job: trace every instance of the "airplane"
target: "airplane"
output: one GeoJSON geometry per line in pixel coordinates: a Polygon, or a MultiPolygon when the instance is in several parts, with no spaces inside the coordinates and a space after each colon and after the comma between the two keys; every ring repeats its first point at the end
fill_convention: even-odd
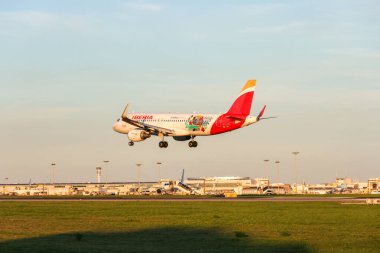
{"type": "Polygon", "coordinates": [[[232,105],[226,113],[220,114],[206,114],[202,113],[184,114],[128,114],[128,104],[125,108],[121,116],[113,126],[113,130],[122,134],[126,134],[129,139],[129,146],[133,146],[135,142],[143,141],[149,138],[153,135],[160,137],[159,148],[168,148],[168,142],[163,139],[169,136],[178,141],[186,141],[191,140],[187,143],[190,148],[194,148],[198,146],[198,142],[193,139],[198,136],[205,136],[221,134],[235,130],[256,123],[262,119],[275,118],[271,117],[264,118],[262,117],[266,108],[266,104],[257,116],[251,116],[250,112],[255,90],[256,80],[248,80],[242,89],[240,93],[232,105]]]}

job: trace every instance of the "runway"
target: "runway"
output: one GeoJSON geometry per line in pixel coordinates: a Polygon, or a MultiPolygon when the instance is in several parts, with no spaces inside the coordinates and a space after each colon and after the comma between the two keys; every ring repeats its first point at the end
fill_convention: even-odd
{"type": "Polygon", "coordinates": [[[137,198],[0,198],[0,202],[65,202],[328,202],[351,203],[357,203],[357,204],[366,202],[366,198],[335,197],[270,197],[248,198],[141,198],[135,197],[137,198]]]}

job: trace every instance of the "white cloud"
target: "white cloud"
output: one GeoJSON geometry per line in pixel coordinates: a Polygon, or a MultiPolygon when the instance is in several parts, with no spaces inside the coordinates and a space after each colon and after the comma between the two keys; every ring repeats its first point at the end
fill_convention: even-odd
{"type": "Polygon", "coordinates": [[[329,49],[323,50],[323,51],[336,56],[344,56],[352,58],[371,59],[375,59],[379,60],[380,58],[380,51],[377,51],[364,48],[348,48],[344,49],[329,49]]]}
{"type": "Polygon", "coordinates": [[[0,12],[0,25],[17,24],[25,25],[33,27],[34,26],[50,26],[57,22],[58,18],[58,16],[50,13],[39,11],[9,11],[7,12],[0,12]]]}
{"type": "Polygon", "coordinates": [[[244,30],[245,33],[254,34],[279,34],[287,32],[299,31],[305,27],[305,23],[301,22],[291,22],[287,24],[286,24],[270,26],[253,26],[248,28],[244,30]]]}
{"type": "Polygon", "coordinates": [[[165,9],[163,5],[158,4],[154,3],[150,3],[138,1],[136,2],[126,2],[124,5],[125,7],[138,11],[158,12],[160,12],[164,10],[165,9]]]}
{"type": "Polygon", "coordinates": [[[286,5],[285,5],[281,3],[275,3],[261,2],[259,3],[255,3],[240,5],[237,8],[245,15],[254,16],[261,15],[259,16],[272,14],[282,12],[286,10],[286,5]]]}
{"type": "Polygon", "coordinates": [[[94,25],[95,20],[92,15],[65,15],[42,11],[2,11],[0,14],[0,35],[22,37],[35,35],[36,33],[50,31],[58,29],[59,31],[66,30],[82,33],[91,34],[95,34],[94,25]]]}

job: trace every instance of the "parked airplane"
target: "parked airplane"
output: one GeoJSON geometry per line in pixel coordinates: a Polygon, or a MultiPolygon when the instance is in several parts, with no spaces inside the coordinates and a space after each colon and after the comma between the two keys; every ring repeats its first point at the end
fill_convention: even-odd
{"type": "Polygon", "coordinates": [[[255,90],[256,80],[248,80],[235,101],[227,112],[223,114],[204,114],[200,113],[188,114],[128,114],[128,104],[124,111],[113,127],[114,131],[127,135],[130,141],[128,146],[133,146],[135,142],[139,142],[147,139],[154,135],[160,137],[159,148],[167,148],[169,143],[164,140],[164,136],[172,136],[175,141],[185,141],[189,140],[188,147],[197,147],[197,141],[193,140],[197,136],[204,136],[220,134],[238,129],[255,123],[262,119],[266,106],[264,106],[258,116],[250,116],[251,106],[255,90]]]}

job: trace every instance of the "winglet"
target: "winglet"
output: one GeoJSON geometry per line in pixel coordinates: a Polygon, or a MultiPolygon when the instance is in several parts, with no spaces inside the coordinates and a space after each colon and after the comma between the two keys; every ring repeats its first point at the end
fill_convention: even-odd
{"type": "Polygon", "coordinates": [[[123,120],[127,118],[129,104],[127,104],[121,116],[121,117],[123,120]]]}
{"type": "Polygon", "coordinates": [[[257,117],[257,120],[258,122],[263,115],[265,111],[266,107],[266,106],[265,104],[261,111],[257,117]]]}

